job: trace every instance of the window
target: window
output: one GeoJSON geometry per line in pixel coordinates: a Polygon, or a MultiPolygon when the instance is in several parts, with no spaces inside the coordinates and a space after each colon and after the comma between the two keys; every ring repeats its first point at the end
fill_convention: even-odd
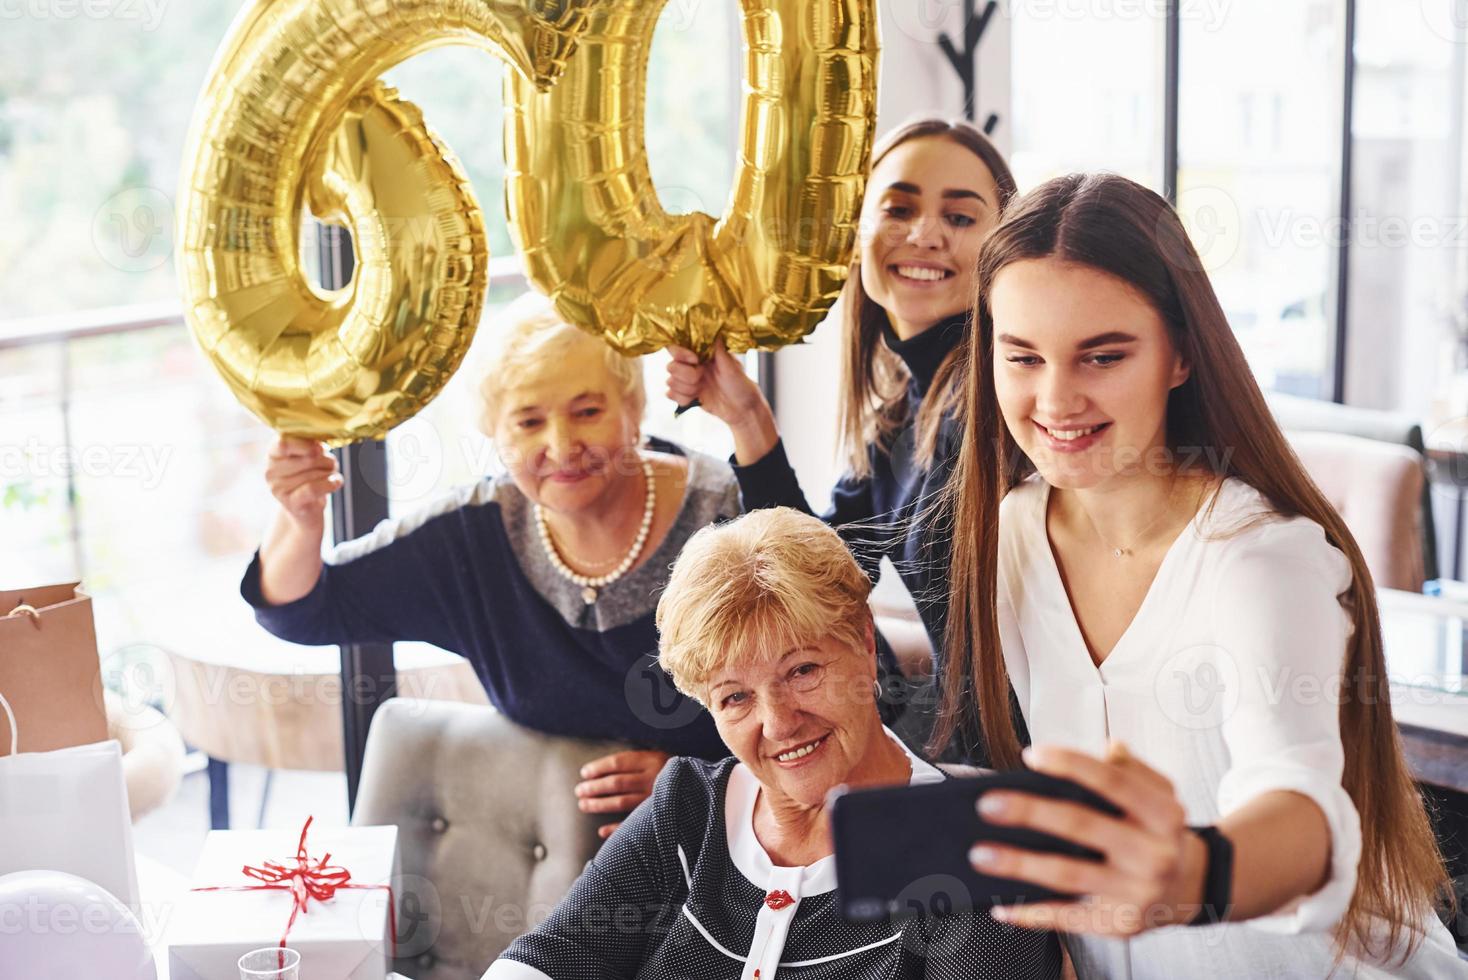
{"type": "MultiPolygon", "coordinates": [[[[247,612],[234,595],[238,579],[274,508],[261,478],[271,434],[236,403],[170,310],[178,297],[171,260],[172,210],[185,134],[210,62],[239,7],[235,0],[168,4],[157,23],[85,18],[0,20],[0,201],[9,219],[0,241],[0,336],[41,335],[0,346],[0,430],[8,435],[0,449],[0,588],[84,578],[95,594],[102,656],[162,643],[219,644],[220,608],[247,612]],[[149,326],[106,335],[67,340],[16,318],[58,316],[141,303],[152,304],[149,326]]],[[[647,141],[667,207],[721,212],[732,179],[741,67],[737,2],[668,6],[654,44],[649,71],[647,141]]],[[[430,51],[390,71],[387,80],[418,105],[470,173],[487,220],[493,256],[514,256],[503,214],[501,62],[481,50],[453,47],[430,51]]],[[[461,374],[425,414],[389,438],[393,501],[403,507],[482,474],[492,455],[474,430],[472,412],[457,410],[473,379],[461,374]],[[427,462],[419,455],[431,444],[438,454],[427,462]]],[[[650,398],[648,430],[720,454],[723,425],[695,411],[672,424],[672,407],[661,400],[663,366],[655,356],[647,362],[650,398]]],[[[524,288],[510,275],[490,290],[490,310],[524,288]]]]}
{"type": "Polygon", "coordinates": [[[1261,0],[1240,0],[1225,7],[1219,20],[1182,16],[1180,34],[1178,207],[1201,254],[1223,306],[1262,387],[1307,397],[1330,398],[1333,386],[1335,243],[1338,239],[1344,20],[1342,5],[1331,0],[1306,0],[1288,5],[1261,0]]]}
{"type": "MultiPolygon", "coordinates": [[[[730,192],[734,168],[742,65],[737,2],[692,5],[669,4],[661,16],[649,60],[646,114],[646,137],[650,166],[665,209],[675,213],[699,210],[719,216],[730,192]],[[709,71],[709,52],[726,52],[721,71],[709,71]]],[[[493,256],[513,255],[503,208],[502,102],[499,93],[503,68],[498,60],[475,50],[441,49],[417,56],[387,76],[405,98],[414,101],[468,170],[485,212],[493,256]]],[[[491,289],[486,317],[464,366],[434,403],[388,436],[390,494],[394,513],[409,510],[451,487],[473,481],[499,468],[491,445],[478,430],[475,368],[497,309],[525,288],[523,280],[491,289]]],[[[722,457],[732,451],[732,440],[724,424],[697,410],[673,419],[675,406],[664,397],[666,353],[644,357],[648,404],[643,431],[722,457]]],[[[757,358],[750,356],[745,363],[753,375],[757,358]]]]}
{"type": "Polygon", "coordinates": [[[1423,5],[1424,16],[1402,16],[1397,6],[1384,0],[1359,0],[1355,46],[1356,76],[1352,125],[1353,147],[1352,225],[1349,276],[1346,397],[1351,404],[1408,411],[1419,418],[1442,420],[1461,415],[1468,400],[1468,299],[1461,259],[1468,244],[1463,177],[1464,100],[1464,23],[1428,17],[1432,5],[1423,5]]]}
{"type": "Polygon", "coordinates": [[[1011,4],[1013,135],[1011,165],[1022,192],[1052,177],[1075,171],[1103,170],[1114,171],[1160,191],[1162,186],[1163,22],[1148,5],[1116,5],[1105,13],[1082,4],[1011,4]]]}
{"type": "Polygon", "coordinates": [[[0,210],[7,218],[0,240],[0,319],[175,299],[177,293],[171,258],[173,209],[186,131],[213,54],[240,5],[234,0],[192,0],[168,4],[103,4],[111,16],[86,16],[94,5],[28,4],[29,16],[0,18],[0,210]]]}

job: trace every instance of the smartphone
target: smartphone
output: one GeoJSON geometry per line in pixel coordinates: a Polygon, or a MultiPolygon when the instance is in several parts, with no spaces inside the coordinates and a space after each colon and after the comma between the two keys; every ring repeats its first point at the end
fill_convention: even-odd
{"type": "Polygon", "coordinates": [[[1007,844],[1035,851],[1099,861],[1097,851],[1045,833],[991,824],[980,817],[975,806],[983,793],[1003,789],[1079,803],[1113,816],[1121,814],[1109,801],[1074,782],[1028,770],[1018,770],[972,777],[950,778],[940,783],[852,790],[839,794],[831,806],[839,908],[846,920],[857,923],[984,910],[994,906],[1077,897],[1029,883],[987,876],[975,870],[966,855],[979,840],[1007,844]]]}

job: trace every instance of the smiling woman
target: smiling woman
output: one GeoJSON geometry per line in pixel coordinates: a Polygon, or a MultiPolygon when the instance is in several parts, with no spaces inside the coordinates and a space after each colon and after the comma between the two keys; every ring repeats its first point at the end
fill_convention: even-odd
{"type": "Polygon", "coordinates": [[[518,939],[489,970],[485,980],[616,980],[739,976],[746,980],[773,980],[782,969],[806,980],[1059,977],[1062,957],[1054,934],[1016,929],[974,914],[855,925],[840,918],[826,802],[835,788],[941,782],[945,774],[907,752],[877,716],[872,618],[866,604],[871,585],[836,533],[812,516],[773,507],[694,534],[679,557],[658,608],[662,661],[681,690],[705,703],[735,757],[714,765],[680,758],[664,769],[652,796],[616,831],[543,926],[518,939]]]}
{"type": "MultiPolygon", "coordinates": [[[[865,572],[875,580],[882,557],[889,558],[917,605],[934,652],[941,652],[947,601],[943,574],[948,539],[914,518],[931,504],[945,483],[958,436],[952,413],[957,401],[956,366],[961,360],[978,253],[1016,187],[1004,159],[982,133],[965,123],[926,118],[895,129],[875,149],[861,217],[860,246],[843,291],[842,449],[849,468],[832,492],[832,507],[822,518],[841,532],[865,572]]],[[[694,400],[729,425],[735,442],[734,464],[745,510],[784,505],[811,512],[786,453],[770,407],[733,358],[718,350],[706,364],[689,352],[675,349],[669,369],[668,396],[684,405],[694,400]]],[[[896,700],[907,700],[895,658],[879,636],[882,681],[896,700]]],[[[927,675],[933,663],[907,664],[908,673],[927,675]]],[[[977,758],[977,745],[958,752],[977,758]]],[[[921,723],[911,727],[920,739],[921,723]]]]}
{"type": "Polygon", "coordinates": [[[644,398],[640,365],[557,317],[544,297],[529,295],[512,304],[492,334],[501,342],[483,369],[481,426],[492,440],[509,475],[478,480],[335,549],[325,563],[320,557],[326,499],[342,485],[335,459],[319,444],[284,438],[272,452],[266,478],[281,507],[241,587],[261,623],[281,638],[307,644],[419,640],[462,654],[473,664],[492,703],[513,720],[539,732],[630,743],[635,748],[588,764],[575,794],[582,812],[625,814],[648,796],[657,773],[672,753],[719,759],[726,751],[709,719],[657,670],[653,604],[683,543],[700,527],[738,513],[737,488],[726,464],[668,443],[644,444],[640,432],[644,398]]]}
{"type": "Polygon", "coordinates": [[[943,723],[985,737],[999,766],[1019,766],[1021,749],[1003,710],[1012,689],[1035,743],[1022,757],[1033,769],[1078,781],[1117,807],[1119,818],[1016,793],[986,797],[986,819],[1062,836],[1098,852],[1097,862],[1055,858],[1015,847],[977,846],[970,858],[982,872],[1084,897],[995,910],[1004,922],[1063,930],[1080,977],[1463,976],[1454,942],[1435,913],[1450,888],[1430,827],[1395,734],[1376,598],[1361,552],[1343,520],[1307,475],[1273,418],[1184,228],[1164,198],[1122,177],[1076,174],[1047,182],[1011,205],[981,254],[962,443],[953,480],[952,630],[943,723]],[[1312,698],[1274,693],[1287,675],[1330,695],[1312,698]]]}

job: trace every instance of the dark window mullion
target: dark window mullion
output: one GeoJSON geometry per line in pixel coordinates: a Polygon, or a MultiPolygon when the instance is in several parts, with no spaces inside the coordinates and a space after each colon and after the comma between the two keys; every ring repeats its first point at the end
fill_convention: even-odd
{"type": "Polygon", "coordinates": [[[1342,132],[1340,166],[1339,233],[1336,247],[1334,333],[1332,401],[1344,404],[1347,370],[1348,310],[1353,158],[1354,149],[1352,125],[1355,77],[1354,43],[1356,26],[1356,0],[1345,0],[1342,95],[1342,132]]]}
{"type": "MultiPolygon", "coordinates": [[[[340,657],[344,759],[350,812],[355,808],[368,730],[378,705],[396,694],[396,679],[392,643],[343,644],[340,657]]],[[[363,535],[389,516],[386,441],[369,439],[335,450],[344,481],[334,500],[332,509],[334,542],[340,543],[363,535]]],[[[354,259],[349,235],[341,226],[321,225],[319,250],[322,287],[331,290],[343,288],[352,278],[354,259]]]]}
{"type": "Polygon", "coordinates": [[[1162,177],[1163,197],[1176,208],[1178,198],[1179,140],[1179,124],[1180,6],[1181,0],[1168,0],[1164,28],[1163,156],[1163,172],[1162,177]]]}

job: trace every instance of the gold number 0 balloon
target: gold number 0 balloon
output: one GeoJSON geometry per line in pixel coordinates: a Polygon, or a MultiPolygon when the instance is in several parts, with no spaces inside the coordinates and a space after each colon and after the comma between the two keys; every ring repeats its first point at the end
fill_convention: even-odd
{"type": "Polygon", "coordinates": [[[507,78],[507,199],[510,221],[532,282],[554,299],[562,316],[600,335],[624,353],[645,353],[675,342],[705,354],[720,333],[733,352],[794,342],[816,327],[847,276],[864,186],[875,114],[878,36],[873,0],[742,0],[746,60],[742,142],[731,202],[719,222],[703,212],[670,217],[658,201],[643,145],[647,53],[664,0],[606,0],[589,8],[587,32],[558,85],[540,92],[513,74],[507,78]]]}
{"type": "Polygon", "coordinates": [[[339,444],[382,435],[432,400],[457,367],[474,334],[487,286],[487,247],[481,215],[463,171],[425,125],[419,111],[376,80],[382,73],[413,54],[448,42],[478,45],[499,56],[537,87],[549,86],[560,74],[585,26],[585,0],[256,0],[241,11],[217,56],[191,126],[180,194],[177,261],[185,313],[196,340],[244,405],[279,431],[339,444]],[[358,265],[349,289],[327,297],[310,288],[298,261],[300,217],[306,205],[316,215],[350,228],[358,265]]]}

